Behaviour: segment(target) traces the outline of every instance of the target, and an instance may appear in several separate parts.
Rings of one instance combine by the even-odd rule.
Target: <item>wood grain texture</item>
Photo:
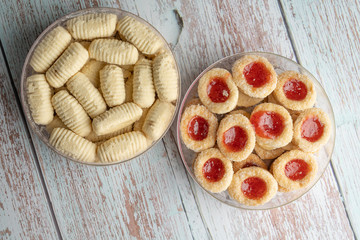
[[[186,174],[177,151],[174,139],[175,128],[173,124],[172,133],[167,134],[163,141],[142,157],[122,165],[103,168],[87,167],[69,162],[57,156],[34,136],[35,149],[39,159],[62,236],[66,239],[96,238],[100,239],[131,238],[187,238],[204,239],[212,237],[216,239],[261,238],[302,238],[306,239],[331,238],[344,239],[353,237],[330,167],[323,179],[303,198],[285,207],[269,211],[252,212],[231,208],[214,200],[195,184]],[[2,23],[0,27],[0,35],[16,86],[20,84],[20,72],[23,61],[30,46],[40,32],[53,21],[65,14],[81,8],[96,6],[108,6],[119,7],[139,15],[157,27],[175,47],[175,53],[181,71],[183,94],[195,77],[210,64],[222,57],[236,52],[258,50],[274,52],[294,59],[294,55],[277,1],[258,2],[229,0],[225,1],[139,1],[81,1],[75,2],[63,1],[25,1],[21,0],[16,3],[12,0],[0,5],[0,18]]]
[[[26,127],[20,113],[18,104],[17,104],[9,76],[7,72],[3,56],[0,51],[0,126],[0,196],[0,239],[57,239],[57,234],[43,186],[39,178],[38,171],[26,131]]]
[[[35,149],[38,156],[62,236],[66,239],[82,239],[86,238],[109,239],[118,239],[124,236],[128,238],[144,239],[153,238],[159,239],[192,238],[200,239],[207,234],[201,219],[194,197],[188,193],[186,188],[189,184],[184,171],[175,177],[172,168],[173,164],[168,157],[162,141],[145,155],[128,163],[117,166],[100,168],[89,167],[69,162],[49,150],[37,137],[33,135]],[[24,59],[30,46],[40,32],[50,23],[62,15],[91,4],[89,2],[71,3],[62,0],[53,5],[33,1],[20,3],[10,2],[0,6],[2,21],[15,23],[3,25],[1,30],[1,38],[10,63],[12,73],[18,88],[20,80],[20,73],[22,62],[18,59]],[[135,3],[128,1],[129,5],[123,2],[121,8],[129,10],[138,8],[142,3]],[[110,6],[119,7],[119,5],[103,1],[104,6]],[[190,221],[197,223],[191,227]],[[6,13],[10,9],[14,14]],[[43,12],[47,13],[39,17]],[[26,5],[26,9],[21,7]],[[4,37],[9,33],[9,37]],[[11,42],[19,41],[15,44]],[[167,17],[162,20],[166,21]]]
[[[300,63],[313,73],[322,83],[329,97],[333,107],[336,120],[337,134],[335,150],[332,159],[332,163],[343,195],[343,199],[354,230],[357,236],[360,237],[360,183],[358,179],[358,170],[360,166],[360,138],[360,110],[359,106],[360,100],[360,79],[359,75],[360,57],[358,53],[360,49],[359,39],[360,35],[360,2],[352,1],[313,1],[308,4],[302,4],[297,1],[283,1],[282,3],[293,39],[294,46],[298,54]]]

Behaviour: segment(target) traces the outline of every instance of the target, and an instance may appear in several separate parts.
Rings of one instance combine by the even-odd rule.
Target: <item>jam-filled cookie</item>
[[[266,160],[274,159],[283,154],[285,150],[282,148],[278,148],[270,150],[267,150],[263,148],[257,144],[255,144],[255,148],[254,149],[257,154],[261,159]]]
[[[240,90],[239,91],[239,95],[238,99],[237,106],[242,107],[250,107],[255,105],[259,103],[265,99],[263,98],[257,98],[249,96],[244,93]]]
[[[223,114],[229,112],[235,108],[238,100],[238,89],[232,79],[231,73],[224,69],[218,68],[214,68],[209,71],[202,76],[199,82],[198,89],[198,94],[201,101],[208,109],[214,113]]]
[[[294,71],[286,71],[278,76],[278,82],[273,94],[277,101],[281,103],[284,107],[293,110],[304,110],[313,107],[316,100],[316,92],[312,82],[309,78],[305,75],[300,74]]]
[[[201,105],[189,105],[185,110],[182,116],[180,128],[182,140],[187,147],[195,152],[199,152],[206,149],[213,147],[215,143],[216,137],[216,132],[218,125],[217,119],[214,114],[209,111],[205,106]]]
[[[235,84],[247,95],[256,98],[264,98],[270,94],[275,88],[277,83],[277,75],[272,65],[266,58],[258,56],[252,55],[248,55],[243,57],[235,62],[232,69],[233,77]]]
[[[309,185],[315,177],[317,169],[317,164],[315,159],[312,154],[306,153],[302,151],[298,150],[293,150],[283,154],[272,163],[271,170],[275,179],[276,179],[280,186],[284,188],[289,191],[305,187]]]
[[[220,150],[225,156],[233,161],[241,161],[245,159],[250,155],[254,148],[255,144],[255,134],[251,124],[248,118],[241,114],[231,114],[222,119],[219,125],[217,133],[217,144]]]
[[[250,154],[249,157],[244,160],[240,162],[233,162],[233,169],[235,174],[238,170],[239,170],[243,168],[252,167],[260,167],[264,169],[267,169],[267,167],[266,163],[262,160],[255,154]]]
[[[257,143],[263,148],[267,150],[270,150],[282,147],[288,144],[292,140],[293,132],[293,124],[291,116],[285,108],[279,105],[274,104],[270,103],[264,103],[255,107],[251,115],[250,120],[255,130]]]
[[[218,193],[226,190],[230,184],[233,176],[233,170],[231,161],[226,158],[217,148],[211,148],[206,150],[205,150],[198,155],[194,163],[194,172],[195,176],[200,184],[207,190],[211,192]]]
[[[306,110],[299,115],[295,122],[294,127],[294,137],[293,142],[298,145],[300,149],[306,152],[316,152],[322,146],[327,143],[330,136],[331,123],[326,113],[322,110],[318,108],[312,108]]]
[[[291,192],[292,190],[293,189],[289,189],[285,188],[278,184],[278,192]],[[271,164],[269,168],[269,171],[272,175],[273,173],[273,164]]]
[[[234,110],[229,113],[229,115],[236,114],[242,114],[243,115],[249,119],[250,119],[250,114],[244,110],[240,109],[236,110]]]
[[[241,169],[235,173],[232,181],[228,189],[229,194],[232,198],[241,203],[246,205],[253,206],[264,204],[272,199],[276,193],[278,189],[278,184],[274,178],[272,174],[262,168],[258,167],[250,167]]]

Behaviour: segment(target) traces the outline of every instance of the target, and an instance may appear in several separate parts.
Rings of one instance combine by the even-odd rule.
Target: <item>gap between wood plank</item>
[[[213,238],[204,218],[199,206],[198,200],[196,196],[192,185],[189,178],[189,175],[186,170],[184,165],[184,170],[186,173],[187,179],[196,204],[197,209],[201,218],[203,224],[206,230],[207,234],[207,236],[213,239]],[[194,239],[194,237],[191,230],[191,224],[189,221],[189,219],[187,213],[180,191],[179,187],[177,186],[178,191],[180,196],[181,203],[185,213],[186,217],[187,218],[191,234],[192,234],[192,238]],[[167,147],[166,149],[166,145],[164,142],[164,139],[162,139],[163,144],[164,144],[164,148],[166,152],[168,161],[169,161],[171,168],[172,171],[175,177],[175,175],[174,170],[170,161],[171,161],[169,155]],[[171,138],[176,145],[177,145],[177,143],[173,134],[171,130],[169,130],[168,133],[169,133]],[[176,147],[177,152],[180,157],[180,158],[182,161],[178,147]]]
[[[16,89],[12,75],[10,71],[10,68],[6,57],[4,48],[1,39],[0,40],[0,44],[1,54],[3,55],[5,64],[6,70],[10,79],[10,83],[13,91],[14,93],[16,103],[20,110],[21,121],[24,123],[27,137],[29,140],[30,147],[34,157],[37,171],[40,178],[40,181],[43,187],[44,193],[49,206],[52,219],[58,236],[60,240],[62,240],[63,239],[61,233],[56,217],[54,211],[46,185],[44,178],[36,152],[27,122],[25,118],[20,99],[18,93]]]
[[[288,34],[292,49],[293,49],[296,61],[298,63],[301,65],[301,63],[297,49],[295,45],[294,37],[293,36],[287,21],[286,15],[283,6],[281,2],[281,0],[278,0],[278,3],[279,7],[287,33]],[[332,172],[334,176],[337,187],[340,195],[341,201],[343,205],[350,227],[353,233],[354,239],[357,239],[357,236],[355,234],[355,232],[350,219],[344,200],[344,195],[338,180],[338,177],[335,171],[332,163],[332,159],[330,159],[330,163],[329,165]]]

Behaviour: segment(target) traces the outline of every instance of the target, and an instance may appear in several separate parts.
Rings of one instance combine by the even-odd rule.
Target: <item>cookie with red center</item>
[[[199,81],[198,90],[198,94],[201,101],[208,109],[214,113],[223,114],[229,112],[235,108],[238,98],[238,89],[232,79],[231,73],[224,69],[218,68],[214,68],[204,74]]]
[[[331,127],[332,128],[330,120],[326,113],[322,110],[318,108],[312,108],[306,110],[299,115],[294,124],[294,137],[293,142],[302,150],[306,152],[316,152],[329,140]]]
[[[317,170],[317,164],[315,159],[312,154],[308,153],[298,150],[293,150],[283,154],[272,163],[271,170],[275,179],[276,179],[279,185],[288,191],[306,187],[312,182],[316,174]]]
[[[229,194],[232,198],[241,203],[245,205],[254,206],[264,204],[272,199],[275,195],[278,189],[278,184],[272,175],[266,170],[262,168],[258,167],[250,167],[241,169],[234,174],[232,181],[228,189]]]
[[[273,94],[277,101],[287,109],[296,110],[304,110],[310,108],[315,104],[316,98],[316,92],[312,82],[306,75],[300,74],[294,71],[286,71],[278,76],[278,82]]]
[[[275,88],[277,83],[277,75],[272,65],[266,58],[254,55],[246,55],[240,59],[235,62],[232,68],[233,78],[234,82],[240,89],[243,93],[251,97],[256,98],[264,98],[270,94]]]
[[[215,144],[216,137],[216,133],[218,126],[218,121],[214,114],[209,111],[205,106],[201,105],[190,105],[184,111],[181,119],[180,128],[181,136],[184,143],[188,148],[196,152],[200,152],[201,151],[213,147]]]
[[[233,169],[235,174],[238,170],[239,170],[243,168],[252,167],[260,167],[264,169],[267,169],[267,167],[266,163],[262,160],[255,154],[250,154],[249,157],[244,160],[240,162],[233,162]]]
[[[221,120],[217,133],[217,144],[221,152],[228,158],[233,161],[241,161],[245,159],[250,155],[254,148],[255,144],[255,134],[251,124],[248,118],[241,114],[230,114]]]
[[[211,192],[218,193],[226,190],[230,184],[233,176],[233,170],[231,161],[226,158],[217,148],[211,148],[206,150],[205,150],[198,155],[193,165],[194,171],[195,176],[200,184],[207,190]]]
[[[250,121],[254,128],[256,136],[257,144],[266,150],[270,150],[282,147],[288,144],[292,140],[293,132],[293,124],[292,119],[288,111],[282,106],[270,103],[264,103],[255,107],[250,117]]]

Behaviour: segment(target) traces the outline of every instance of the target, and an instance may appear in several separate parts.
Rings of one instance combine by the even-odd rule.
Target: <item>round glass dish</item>
[[[29,51],[25,60],[22,71],[21,80],[21,100],[23,109],[27,120],[34,133],[39,136],[42,141],[49,147],[56,152],[62,156],[72,161],[88,165],[104,166],[122,163],[128,161],[141,155],[147,151],[151,148],[158,142],[162,139],[162,137],[166,134],[173,122],[180,104],[180,99],[181,83],[180,76],[176,60],[173,53],[168,44],[162,35],[150,24],[141,18],[133,14],[119,9],[113,8],[91,8],[77,11],[64,16],[53,23],[45,29],[35,41]],[[31,116],[26,93],[27,93],[26,81],[27,77],[32,75],[36,73],[32,68],[29,63],[35,49],[41,40],[53,29],[58,26],[65,26],[67,20],[83,15],[92,13],[109,13],[117,15],[119,19],[126,16],[130,16],[148,27],[163,41],[163,45],[165,49],[171,53],[174,58],[176,70],[178,74],[178,85],[179,83],[178,97],[176,102],[175,111],[170,122],[165,131],[158,140],[152,142],[148,148],[142,152],[138,154],[132,158],[122,161],[107,163],[94,162],[94,163],[83,162],[70,157],[63,154],[57,150],[49,143],[49,139],[50,135],[46,130],[46,126],[42,125],[37,125],[33,120]]]
[[[272,200],[263,205],[255,206],[246,206],[236,201],[230,197],[227,191],[220,193],[212,193],[203,188],[207,192],[212,196],[222,202],[234,207],[251,210],[265,210],[283,206],[301,197],[313,187],[321,177],[329,163],[333,151],[335,140],[335,126],[333,110],[327,95],[320,83],[315,78],[312,74],[300,65],[293,61],[282,56],[271,53],[259,52],[249,52],[232,55],[219,60],[208,67],[196,78],[187,91],[181,104],[177,121],[177,141],[180,154],[186,169],[193,179],[201,186],[195,177],[192,165],[196,155],[196,153],[186,147],[181,138],[180,129],[180,123],[182,114],[187,105],[190,100],[198,96],[197,93],[198,81],[205,73],[214,68],[224,68],[231,72],[231,69],[234,62],[245,55],[257,55],[267,58],[274,67],[275,71],[279,74],[287,70],[292,70],[308,76],[313,81],[317,94],[317,100],[315,106],[324,110],[329,116],[332,126],[330,138],[326,145],[315,155],[318,163],[318,170],[314,180],[308,187],[287,193],[278,192]]]

